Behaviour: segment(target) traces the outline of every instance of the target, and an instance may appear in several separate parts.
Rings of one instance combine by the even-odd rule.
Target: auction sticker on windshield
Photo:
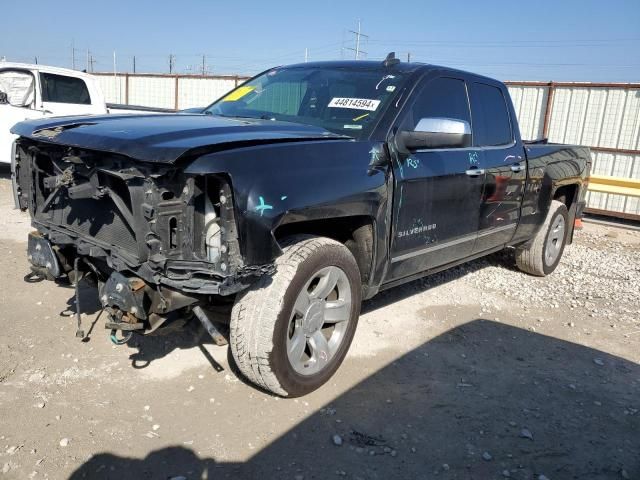
[[[222,100],[224,102],[236,101],[253,91],[257,87],[251,86],[241,86],[224,97]]]
[[[367,99],[355,98],[349,98],[335,97],[329,102],[328,107],[339,108],[355,109],[362,110],[375,111],[378,107],[380,103],[380,100]]]

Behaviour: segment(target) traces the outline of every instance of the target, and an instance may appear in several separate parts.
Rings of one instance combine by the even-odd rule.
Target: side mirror
[[[6,93],[2,91],[0,91],[0,104],[8,104],[8,97]]]
[[[409,151],[421,149],[454,148],[462,148],[471,146],[471,128],[469,122],[462,120],[439,117],[433,118],[422,118],[416,126],[414,131],[400,131],[397,135],[397,145],[400,151]]]

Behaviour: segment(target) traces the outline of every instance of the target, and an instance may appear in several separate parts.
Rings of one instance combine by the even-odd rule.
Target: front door
[[[27,70],[15,69],[0,69],[0,92],[4,98],[0,104],[0,163],[11,163],[11,146],[17,136],[10,133],[10,129],[17,123],[25,120],[42,117],[43,113],[34,109],[36,102],[36,96],[35,79],[32,73]]]
[[[471,81],[468,84],[474,136],[474,145],[482,149],[479,167],[485,171],[485,179],[479,223],[478,237],[474,249],[474,254],[503,246],[511,240],[519,223],[521,202],[526,182],[526,160],[521,146],[516,140],[516,134],[503,91],[499,86]]]
[[[390,272],[388,280],[395,280],[468,257],[472,252],[477,233],[484,177],[479,167],[480,151],[474,148],[447,148],[449,149],[420,150],[407,154],[395,153],[393,159],[395,180]],[[414,130],[420,119],[437,117],[471,121],[465,82],[461,78],[437,77],[423,82],[399,122],[398,130]]]

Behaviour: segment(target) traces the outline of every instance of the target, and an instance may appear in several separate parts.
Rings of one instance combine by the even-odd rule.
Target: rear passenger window
[[[428,118],[441,117],[462,120],[470,122],[470,113],[465,85],[463,81],[457,79],[441,77],[428,82],[421,90],[418,94],[415,102],[409,112],[409,117],[405,124],[407,129],[413,130],[421,118]]]
[[[40,73],[40,77],[42,86],[42,98],[44,102],[66,103],[73,104],[91,104],[90,96],[86,85],[84,81],[78,78],[71,77],[46,73]]]
[[[498,146],[512,143],[513,137],[507,106],[504,96],[501,90],[497,87],[480,83],[469,83],[469,89],[472,117],[472,125],[474,141],[474,146]]]

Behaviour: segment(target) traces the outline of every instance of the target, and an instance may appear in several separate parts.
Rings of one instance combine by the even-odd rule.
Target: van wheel
[[[304,395],[316,389],[328,381],[342,363],[355,333],[361,305],[361,277],[356,261],[351,253],[343,244],[328,238],[304,235],[286,239],[282,254],[276,261],[276,273],[262,278],[248,289],[239,295],[232,310],[230,328],[230,344],[233,357],[241,373],[254,384],[278,395],[293,397]]]
[[[518,268],[527,273],[538,276],[545,276],[553,272],[559,263],[565,247],[567,235],[569,231],[568,225],[569,217],[567,207],[561,202],[553,200],[544,224],[533,239],[525,245],[516,248],[516,263]]]

